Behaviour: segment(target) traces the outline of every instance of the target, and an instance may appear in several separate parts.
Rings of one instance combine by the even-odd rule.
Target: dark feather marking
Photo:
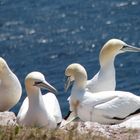
[[[132,115],[134,115],[140,113],[140,108],[134,112],[123,118],[114,117],[111,119],[122,120],[123,120]]]
[[[70,115],[72,111],[67,112],[69,113],[64,117],[64,120],[68,120],[67,119]]]

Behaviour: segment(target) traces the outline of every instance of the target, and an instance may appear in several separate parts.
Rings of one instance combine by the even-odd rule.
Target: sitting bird
[[[1,57],[0,58],[0,110],[1,112],[10,110],[13,107],[17,104],[21,97],[22,92],[22,88],[20,83],[17,77],[11,70],[5,60]]]
[[[115,124],[119,123],[123,121],[132,115],[139,113],[140,113],[140,97],[133,94],[133,93],[121,91],[104,91],[98,92],[93,94],[92,92],[86,90],[87,73],[85,69],[82,65],[75,63],[68,66],[65,71],[65,75],[67,76],[67,81],[65,86],[66,90],[68,89],[71,82],[74,81],[69,101],[70,107],[70,111],[72,111],[74,115],[72,115],[76,117],[78,116],[81,120],[86,121],[97,122],[103,124]]]
[[[61,122],[62,118],[60,107],[57,99],[55,95],[53,94],[57,92],[57,90],[46,81],[44,76],[42,73],[38,72],[35,71],[28,74],[25,79],[25,85],[28,97],[25,98],[17,116],[17,121],[20,125],[34,127],[45,127],[49,129],[55,129],[60,122]],[[46,89],[51,92],[46,93],[48,94],[42,95],[40,88]]]

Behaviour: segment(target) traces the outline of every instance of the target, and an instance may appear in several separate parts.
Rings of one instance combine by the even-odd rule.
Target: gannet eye
[[[34,86],[36,86],[40,84],[42,84],[42,82],[40,81],[36,81],[34,84]]]
[[[125,45],[124,44],[123,49],[128,48],[128,47],[129,46]]]
[[[66,76],[66,78],[70,78],[72,76]]]
[[[124,52],[128,49],[128,45],[122,45],[124,46],[120,49],[123,53]]]
[[[121,50],[121,51],[128,52],[140,52],[140,48],[139,48],[129,45],[125,44],[127,45],[124,45],[122,49]]]

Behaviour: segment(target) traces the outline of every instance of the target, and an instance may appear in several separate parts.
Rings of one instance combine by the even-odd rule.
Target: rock
[[[122,125],[123,126],[117,125],[104,125],[94,122],[85,122],[79,121],[77,122],[72,122],[62,127],[61,129],[64,129],[66,131],[76,130],[78,133],[92,136],[97,137],[99,136],[104,138],[106,139],[119,140],[123,139],[128,140],[126,139],[135,140],[140,139],[140,128],[139,130],[133,129],[129,129]]]
[[[14,113],[12,112],[6,111],[4,112],[0,112],[0,125],[6,126],[7,125],[16,125],[16,117]]]

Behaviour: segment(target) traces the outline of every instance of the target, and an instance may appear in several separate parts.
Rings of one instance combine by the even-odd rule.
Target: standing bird
[[[26,98],[25,99],[21,107],[17,116],[17,120],[20,125],[27,126],[45,127],[49,129],[53,129],[57,127],[57,124],[61,122],[62,118],[60,107],[58,101],[56,97],[53,93],[55,93],[57,92],[55,88],[48,83],[45,79],[44,75],[42,73],[38,72],[32,72],[28,74],[25,79],[25,85],[28,97]],[[50,91],[50,92],[44,95],[42,95],[40,88],[46,89]]]
[[[0,58],[0,111],[5,111],[9,110],[14,106],[17,104],[20,99],[22,92],[22,88],[20,83],[17,77],[11,70],[5,60],[1,57]]]
[[[68,77],[67,82],[65,86],[67,90],[71,82],[74,81],[71,93],[70,100],[69,98],[70,110],[74,113],[76,118],[78,116],[81,120],[85,121],[89,121],[96,122],[103,124],[114,124],[119,123],[123,121],[128,117],[135,114],[140,112],[140,97],[133,94],[129,92],[117,91],[104,91],[96,93],[93,94],[93,93],[86,90],[87,73],[86,72],[85,68],[79,64],[75,63],[68,66],[65,71],[65,75]]]
[[[140,48],[134,47],[129,45],[122,41],[118,39],[111,39],[104,45],[100,52],[99,59],[100,65],[100,69],[98,73],[90,80],[87,81],[86,87],[90,92],[94,93],[102,91],[107,91],[111,90],[111,91],[115,90],[116,86],[116,81],[115,72],[114,61],[116,56],[121,53],[128,52],[140,52]]]

